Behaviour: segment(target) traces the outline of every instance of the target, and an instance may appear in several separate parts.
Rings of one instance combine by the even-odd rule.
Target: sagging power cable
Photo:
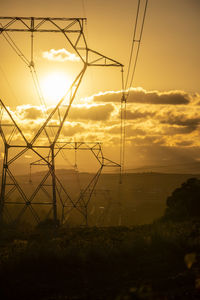
[[[29,67],[34,84],[39,99],[41,104],[47,108],[46,105],[41,89],[37,74],[33,57],[33,33],[31,33],[31,61],[27,58],[19,48],[11,37],[7,32],[1,34],[3,35],[3,36],[8,43],[14,51],[25,64]]]
[[[41,88],[36,70],[34,61],[33,52],[33,31],[31,34],[31,61],[27,58],[19,48],[15,42],[7,32],[1,34],[3,35],[3,36],[10,46],[19,57],[25,64],[28,68],[29,67],[33,82],[37,95],[41,105],[44,107],[45,107],[45,111],[43,111],[45,118],[47,117],[46,113],[47,109],[47,107]],[[47,137],[49,142],[51,143],[51,141],[49,135],[45,128],[45,133]]]
[[[133,52],[136,39],[136,35],[138,23],[138,19],[140,10],[140,2],[142,1],[138,0],[137,10],[136,14],[135,23],[133,36],[131,48],[129,60],[128,69],[126,78],[125,89],[127,88],[128,81],[130,72],[131,64],[132,64]]]
[[[125,145],[125,116],[126,106],[125,95],[124,78],[124,69],[122,66],[121,73],[121,77],[122,83],[121,81],[122,87],[122,94],[121,103],[120,112],[121,116],[120,117],[121,121],[120,128],[120,183],[122,183],[122,177],[124,166],[124,159],[125,153],[124,155]]]
[[[4,38],[8,43],[10,46],[23,62],[24,62],[28,67],[30,63],[29,61],[18,47],[14,41],[11,37],[6,31],[5,33],[3,32],[1,33]],[[1,24],[0,24],[1,26],[3,25]]]
[[[144,9],[143,14],[141,27],[139,37],[138,41],[137,39],[136,41],[134,36],[133,39],[133,44],[135,45],[137,42],[137,48],[135,57],[133,65],[133,69],[129,86],[127,96],[126,94],[126,99],[128,98],[130,91],[131,86],[132,86],[136,69],[139,53],[141,44],[145,21],[147,9],[148,4],[148,0],[146,0]],[[137,22],[136,24],[136,32],[137,30]],[[127,80],[128,82],[128,77]],[[127,89],[127,86],[126,87]]]
[[[122,181],[122,175],[124,171],[125,155],[126,132],[126,108],[127,102],[130,92],[131,86],[132,88],[135,73],[141,44],[145,21],[148,3],[148,0],[145,0],[145,3],[142,11],[141,4],[141,0],[138,0],[137,8],[134,27],[132,42],[131,47],[129,60],[128,67],[125,84],[124,85],[124,80],[123,69],[122,72],[122,87],[121,110],[121,128],[120,157],[121,173],[120,180],[120,184]],[[140,24],[139,20],[141,13],[142,15],[142,19],[141,26],[139,26]],[[139,30],[139,36],[137,40],[137,38],[138,32]],[[136,45],[136,53],[135,51],[134,53],[135,47]],[[132,67],[133,65],[132,70],[131,69],[131,65]],[[135,53],[135,57],[134,54]]]

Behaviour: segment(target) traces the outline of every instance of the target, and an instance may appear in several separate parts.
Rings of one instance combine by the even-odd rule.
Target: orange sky
[[[154,89],[163,90],[178,89],[196,92],[200,92],[198,78],[199,78],[200,62],[199,58],[200,46],[199,36],[200,22],[199,16],[200,8],[199,0],[179,0],[175,1],[171,0],[149,0],[148,10],[143,38],[143,45],[141,49],[139,61],[134,86],[141,86],[146,89]],[[21,0],[0,0],[0,11],[2,16],[37,16],[74,17],[79,16],[88,18],[87,30],[89,43],[90,47],[106,54],[111,57],[115,58],[127,66],[136,7],[137,1],[128,0],[124,1],[88,0],[59,0],[55,2],[51,0],[35,1],[31,0],[27,1]],[[119,82],[116,77],[108,86],[105,82],[100,84],[100,90],[114,90],[118,89]],[[54,48],[57,48],[56,43],[54,43]]]
[[[198,37],[200,28],[200,2],[196,0],[187,1],[183,0],[149,0],[142,44],[133,86],[141,89],[132,90],[127,109],[127,153],[126,158],[128,167],[138,167],[142,165],[169,164],[198,161],[200,159],[199,150],[200,96],[199,80],[200,74],[200,41]],[[42,1],[0,0],[0,16],[88,17],[86,34],[90,48],[98,51],[124,64],[127,68],[137,1],[75,0]],[[114,68],[95,68],[87,72],[74,106],[70,113],[70,118],[63,134],[70,139],[97,139],[104,142],[108,157],[119,143],[120,122],[119,115],[119,100],[114,93],[97,95],[80,102],[80,97],[86,97],[109,91],[119,91],[121,87],[120,69]],[[31,125],[27,131],[27,123],[40,122],[42,118],[40,104],[33,90],[30,75],[1,37],[0,50],[1,55],[0,70],[1,80],[0,87],[1,97],[11,108],[21,126],[30,134]],[[63,49],[72,53],[70,49],[65,49],[65,43],[61,39],[45,36],[42,41],[40,37],[35,37],[35,57],[40,78],[43,85],[44,93],[48,99],[48,87],[45,93],[45,80],[49,74],[57,72],[66,77],[69,82],[77,72],[80,62],[68,59],[64,61],[52,59],[47,55],[53,55]],[[28,37],[22,38],[18,35],[16,39],[25,52],[29,54]],[[54,100],[49,100],[48,105],[52,105]],[[113,159],[119,159],[118,154],[114,155]],[[68,53],[64,52],[64,57],[68,57]]]

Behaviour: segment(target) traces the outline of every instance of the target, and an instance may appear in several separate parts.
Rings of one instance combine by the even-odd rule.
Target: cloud
[[[182,142],[177,142],[176,145],[181,147],[184,146],[182,147],[188,146],[192,146],[193,145],[193,141],[180,141]]]
[[[182,144],[174,146],[168,146],[156,144],[152,144],[152,146],[146,145],[135,145],[135,141],[133,140],[132,144],[127,148],[127,152],[132,153],[132,161],[130,158],[133,167],[142,166],[157,166],[161,167],[160,171],[164,170],[168,172],[172,171],[177,173],[180,169],[181,172],[186,171],[190,167],[190,163],[195,165],[199,157],[199,147],[193,147],[195,146],[187,147]],[[163,166],[166,166],[166,169],[162,169]],[[187,146],[189,146],[189,142],[186,142]]]
[[[136,91],[132,90],[130,94],[129,102],[133,102],[151,104],[170,105],[178,105],[185,104],[183,105],[189,104],[190,100],[190,96],[188,94],[181,91],[174,91],[164,92],[152,91],[148,92],[144,90],[140,90]]]
[[[166,114],[164,118],[159,121],[163,124],[166,124],[177,125],[182,126],[197,127],[198,124],[199,126],[200,121],[200,117],[189,117],[185,114],[178,114],[180,115],[173,114],[170,112],[167,114]]]
[[[200,141],[199,137],[200,119],[200,109],[197,94],[189,94],[184,92],[172,91],[165,93],[156,91],[150,92],[140,89],[131,89],[130,98],[127,105],[126,120],[126,150],[125,150],[128,166],[134,166],[134,168],[147,165],[167,166],[171,165],[173,168],[167,170],[176,170],[176,164],[184,165],[194,163],[200,159]],[[73,104],[71,108],[68,116],[61,132],[60,139],[64,141],[84,141],[103,142],[103,147],[107,149],[110,159],[118,161],[120,140],[121,125],[120,118],[120,105],[121,91],[117,92],[112,92],[100,93],[89,98],[89,101],[79,102],[82,104]],[[8,108],[19,126],[30,142],[45,120],[44,107],[31,105],[21,105],[12,110]],[[47,140],[45,133],[40,136],[39,144],[43,145]],[[59,124],[59,116],[53,116],[51,124]],[[19,143],[21,138],[17,132],[13,137],[14,142]],[[53,107],[48,107],[46,114],[49,115],[52,111]],[[60,115],[64,114],[66,107],[60,108]],[[9,117],[5,115],[3,121],[10,123]],[[47,128],[49,135],[52,136],[50,128]],[[168,104],[160,105],[160,102]],[[177,103],[182,105],[172,105]]]
[[[70,111],[69,116],[70,119],[77,120],[82,120],[101,121],[107,120],[109,119],[111,114],[114,110],[114,106],[111,104],[105,104],[107,105],[103,105],[79,106],[73,106]]]
[[[48,51],[43,52],[43,57],[49,60],[62,62],[67,61],[72,61],[76,62],[81,60],[80,59],[76,54],[70,52],[63,48],[61,49],[57,49],[59,50],[52,49]]]
[[[156,112],[148,111],[142,111],[138,109],[139,110],[132,111],[128,109],[127,108],[126,115],[126,119],[129,120],[140,119],[148,117],[152,117],[155,116]]]
[[[62,132],[62,136],[65,137],[65,138],[71,136],[69,137],[76,135],[74,134],[79,134],[84,132],[85,130],[84,126],[81,124],[77,123],[73,123],[71,124],[68,122],[64,127]]]
[[[128,103],[152,104],[163,105],[185,105],[189,104],[192,99],[192,95],[182,91],[170,91],[166,92],[152,91],[147,91],[141,88],[131,88],[127,102]],[[120,102],[122,98],[122,92],[120,91],[115,92],[113,91],[109,91],[111,92],[100,93],[93,96],[92,98],[94,102]]]
[[[44,118],[44,113],[42,107],[38,106],[25,105],[23,106],[18,106],[16,110],[16,115],[17,113],[18,118],[26,120],[34,120],[42,118]]]
[[[69,119],[73,121],[83,120],[92,121],[102,121],[109,120],[109,119],[111,115],[115,110],[115,108],[112,104],[108,103],[110,104],[105,104],[77,105],[73,105],[70,110],[67,120]],[[22,105],[17,107],[14,113],[12,110],[11,113],[16,115],[17,119],[21,122],[25,122],[25,123],[38,120],[39,122],[41,119],[45,120],[47,116],[51,113],[53,108],[52,107],[48,107],[46,112],[45,114],[44,109],[42,106]],[[58,121],[58,117],[56,113],[52,118],[53,121]],[[65,110],[64,108],[61,108],[60,111],[63,114]]]
[[[176,134],[182,135],[189,134],[193,132],[197,129],[197,126],[186,126],[182,127],[178,126],[173,126],[171,127],[167,127],[163,130],[163,134],[166,135],[178,135]]]
[[[145,130],[140,129],[142,128],[138,128],[136,127],[131,125],[127,125],[126,128],[126,133],[127,137],[134,136],[139,136],[137,135],[144,136],[146,134]],[[114,125],[105,127],[106,134],[107,133],[108,133],[112,135],[118,135],[118,137],[121,129],[120,124],[116,124],[118,125]]]
[[[132,137],[131,140],[134,144],[134,145],[139,146],[162,145],[165,143],[165,140],[163,136],[159,135],[153,135],[149,136],[147,135],[143,135],[145,136],[136,137]]]

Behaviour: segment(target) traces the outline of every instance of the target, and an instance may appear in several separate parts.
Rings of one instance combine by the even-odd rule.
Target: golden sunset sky
[[[177,165],[188,164],[188,172],[190,165],[200,160],[200,138],[199,134],[200,112],[200,41],[199,37],[200,27],[200,0],[149,0],[141,48],[134,80],[127,105],[126,140],[126,169],[155,165],[164,166],[174,166],[174,172]],[[110,0],[59,0],[55,1],[49,0],[0,0],[0,16],[41,17],[87,17],[85,32],[89,47],[124,64],[126,76],[135,18],[137,1],[133,0],[118,1]],[[107,68],[93,67],[88,69],[69,115],[67,122],[62,133],[63,138],[79,141],[98,141],[103,142],[106,156],[114,160],[119,161],[120,121],[121,69],[113,67]],[[10,109],[21,127],[30,138],[36,124],[42,124],[45,118],[42,112],[42,108],[35,92],[29,70],[16,55],[1,34],[0,39],[0,97]],[[81,63],[61,35],[34,33],[34,59],[43,94],[49,111],[63,95],[80,68]],[[30,58],[30,34],[10,33],[12,37],[23,52]]]

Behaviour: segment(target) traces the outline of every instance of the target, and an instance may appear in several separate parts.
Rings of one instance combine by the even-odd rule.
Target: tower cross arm
[[[0,33],[5,32],[60,32],[71,33],[76,32],[78,33],[83,31],[83,22],[86,21],[86,18],[61,18],[39,17],[1,17],[0,15]],[[59,24],[60,28],[58,28],[55,26],[52,27],[52,24],[57,25],[55,24]]]
[[[88,66],[108,66],[123,67],[124,65],[117,61],[96,51],[89,48],[88,49]]]

